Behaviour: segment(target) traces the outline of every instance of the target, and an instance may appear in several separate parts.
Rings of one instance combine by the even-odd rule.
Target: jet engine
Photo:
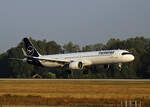
[[[71,62],[69,65],[69,69],[82,69],[83,67],[83,63],[82,62],[74,61],[75,62]]]

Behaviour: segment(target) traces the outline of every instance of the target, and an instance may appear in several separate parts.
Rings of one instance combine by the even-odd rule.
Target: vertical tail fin
[[[41,56],[37,50],[35,48],[28,38],[24,38],[23,40],[25,44],[25,49],[26,53],[28,56],[37,57]]]

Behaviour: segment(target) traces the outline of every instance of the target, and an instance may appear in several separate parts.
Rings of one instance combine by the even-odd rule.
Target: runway
[[[145,82],[146,81],[150,81],[150,79],[11,79],[13,78],[9,79],[7,78],[3,78],[1,79],[0,80],[1,81],[5,81],[3,80],[12,81],[19,81],[17,80],[22,81],[40,81],[38,80],[43,81],[117,81],[115,82],[119,81],[123,81],[121,82],[126,81],[130,81],[134,82],[141,81]]]

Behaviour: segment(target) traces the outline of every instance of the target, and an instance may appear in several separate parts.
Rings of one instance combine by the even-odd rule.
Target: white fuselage
[[[98,64],[106,64],[121,63],[130,62],[134,60],[134,56],[132,54],[125,50],[104,50],[106,51],[101,51],[85,52],[81,52],[65,54],[48,55],[39,56],[39,60],[42,65],[46,67],[53,67],[64,66],[64,64],[63,63],[59,63],[59,61],[62,62],[69,62],[67,63],[76,62],[74,61],[82,62],[83,64],[83,66],[88,66]],[[46,60],[51,60],[49,61]]]

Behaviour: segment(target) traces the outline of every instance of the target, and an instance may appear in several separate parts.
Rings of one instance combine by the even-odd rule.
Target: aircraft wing
[[[35,57],[34,58],[41,61],[50,62],[54,62],[62,64],[69,64],[71,62],[63,59],[47,59]]]
[[[60,60],[56,59],[46,59],[35,57],[32,58],[45,62],[43,61],[48,62],[54,62],[62,64],[69,64],[69,61],[58,59]],[[7,58],[10,60],[23,61],[23,62],[27,61],[27,58],[22,59],[16,58]]]
[[[37,57],[36,58],[34,57],[35,59],[45,62],[43,61],[48,62],[55,62],[60,64],[64,64],[64,65],[68,64],[73,61],[80,61],[78,60],[73,60],[69,61],[71,60],[59,59],[55,59],[51,58],[49,59],[45,58],[41,58]],[[84,66],[88,66],[91,65],[91,61],[87,60],[82,60],[82,64],[83,62]]]

